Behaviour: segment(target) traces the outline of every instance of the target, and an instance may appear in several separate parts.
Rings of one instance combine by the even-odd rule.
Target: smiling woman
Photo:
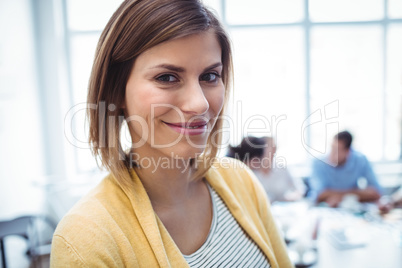
[[[204,61],[198,66],[209,69],[198,70],[196,82],[202,81],[203,90],[209,84],[211,88],[214,83],[206,83],[213,74],[216,79],[217,86],[223,86],[224,99],[227,99],[231,72],[231,52],[229,40],[219,22],[211,12],[199,5],[198,1],[178,1],[174,5],[167,1],[129,1],[120,6],[108,23],[100,38],[90,80],[88,99],[88,104],[95,104],[96,109],[90,109],[88,113],[91,124],[90,129],[90,138],[95,156],[99,156],[102,163],[107,168],[118,178],[125,178],[133,160],[130,154],[122,150],[119,137],[122,121],[125,120],[129,125],[133,147],[141,147],[149,139],[154,139],[156,135],[163,136],[165,133],[156,133],[155,124],[140,114],[127,114],[129,109],[125,109],[126,102],[132,91],[129,84],[142,83],[140,88],[135,90],[136,96],[129,100],[136,102],[129,107],[146,106],[142,102],[146,100],[152,101],[148,110],[149,114],[168,108],[170,99],[183,95],[183,89],[192,85],[193,81],[189,80],[188,74],[195,75],[193,70],[187,69],[176,64],[185,64],[189,68],[194,68],[195,54],[201,59],[207,54],[211,62]],[[209,168],[211,160],[216,156],[222,133],[215,131],[221,127],[222,121],[219,117],[225,108],[216,114],[216,124],[209,124],[209,130],[217,134],[208,136],[208,143],[201,145],[197,142],[196,146],[205,148],[201,160],[207,163],[200,166],[197,172],[199,178]],[[166,47],[166,42],[200,33],[209,31],[215,40],[202,43],[204,50],[197,53],[192,46],[201,39],[187,41],[187,45],[182,45],[183,51],[175,45]],[[196,118],[191,110],[187,115],[181,114],[179,106],[174,105],[170,108],[178,112],[176,117],[182,116],[181,121],[169,123],[185,123],[185,119],[202,121],[206,118]],[[141,133],[140,137],[132,136],[134,125]],[[154,144],[160,147],[170,147],[170,142],[162,144]],[[140,90],[151,86],[150,82],[144,85],[144,81],[154,82],[154,86],[145,90]],[[196,93],[194,100],[200,95],[190,89],[185,91]],[[215,46],[214,53],[208,51],[211,47]],[[139,76],[142,82],[132,79]],[[165,16],[169,17],[164,20],[158,19]],[[185,105],[193,105],[190,100]],[[167,92],[163,93],[157,87]],[[203,107],[194,107],[198,110]],[[169,62],[174,57],[175,61]],[[199,103],[195,105],[206,105]]]
[[[136,153],[142,157],[149,157],[149,153],[160,156],[168,156],[172,154],[176,157],[195,158],[203,152],[210,132],[216,124],[217,116],[221,113],[225,96],[225,86],[220,78],[222,73],[221,52],[220,46],[213,31],[207,31],[168,41],[151,48],[140,55],[136,60],[127,83],[125,101],[126,112],[128,117],[135,115],[143,119],[148,127],[148,138],[143,146],[136,149]],[[143,129],[138,125],[139,121],[130,121],[129,127],[131,136],[134,143],[141,142],[144,138]],[[161,149],[156,151],[156,146]]]
[[[54,235],[52,247],[51,266],[98,267],[207,267],[227,266],[256,267],[292,267],[283,242],[275,226],[264,190],[249,170],[234,160],[216,158],[222,127],[222,116],[227,99],[231,74],[231,49],[229,39],[216,17],[197,0],[133,0],[124,2],[113,15],[102,34],[99,41],[90,80],[88,97],[90,128],[90,139],[94,155],[100,157],[101,162],[111,173],[91,192],[75,205],[60,223]],[[127,122],[132,142],[131,148],[125,152],[120,145],[120,132],[123,120]]]

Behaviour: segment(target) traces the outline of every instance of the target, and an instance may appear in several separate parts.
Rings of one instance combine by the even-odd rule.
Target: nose
[[[209,107],[209,103],[206,97],[203,89],[198,80],[190,83],[186,86],[182,88],[181,101],[181,108],[182,112],[194,115],[203,115],[208,111]]]

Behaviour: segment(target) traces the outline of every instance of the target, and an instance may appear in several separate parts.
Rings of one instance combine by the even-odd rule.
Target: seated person
[[[228,155],[229,156],[240,160],[250,167],[263,185],[271,202],[278,201],[294,201],[303,197],[304,191],[304,186],[302,181],[296,181],[284,166],[279,166],[276,162],[274,157],[277,149],[274,139],[271,137],[261,137],[259,138],[250,136],[243,139],[240,145],[236,147],[230,147]]]
[[[364,202],[377,201],[381,196],[381,188],[369,162],[365,156],[351,148],[352,140],[352,135],[347,131],[343,131],[334,136],[331,151],[328,157],[323,159],[316,159],[313,164],[311,178],[309,182],[311,188],[309,196],[314,199],[317,203],[325,202],[332,207],[337,207],[346,194],[355,194],[360,202]],[[358,180],[363,177],[367,180],[367,187],[363,189],[358,188]]]
[[[402,208],[402,185],[397,191],[388,196],[386,195],[382,196],[378,203],[379,208],[382,213],[387,213],[391,210],[395,208]]]
[[[402,208],[402,187],[400,187],[397,191],[390,196],[391,201],[393,206],[398,208]]]

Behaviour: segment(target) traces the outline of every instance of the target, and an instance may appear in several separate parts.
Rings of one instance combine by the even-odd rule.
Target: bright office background
[[[235,83],[231,111],[235,123],[225,139],[233,145],[239,143],[247,128],[255,128],[250,134],[276,136],[279,148],[278,155],[284,158],[289,166],[307,167],[313,156],[320,157],[328,151],[328,143],[338,130],[349,129],[355,136],[355,147],[367,155],[375,163],[397,163],[401,161],[402,43],[402,0],[247,0],[208,0],[204,2],[215,10],[229,31],[234,47]],[[0,152],[0,217],[5,218],[40,210],[49,188],[68,183],[79,183],[97,173],[97,167],[86,143],[85,103],[89,76],[96,43],[106,22],[121,1],[110,0],[0,0]]]

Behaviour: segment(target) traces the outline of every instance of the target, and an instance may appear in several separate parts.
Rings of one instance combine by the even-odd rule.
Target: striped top
[[[207,238],[203,245],[195,252],[190,255],[183,255],[191,268],[202,267],[271,267],[267,258],[256,244],[244,231],[232,215],[223,201],[213,188],[208,185],[212,199],[213,209],[213,215],[211,227]]]

